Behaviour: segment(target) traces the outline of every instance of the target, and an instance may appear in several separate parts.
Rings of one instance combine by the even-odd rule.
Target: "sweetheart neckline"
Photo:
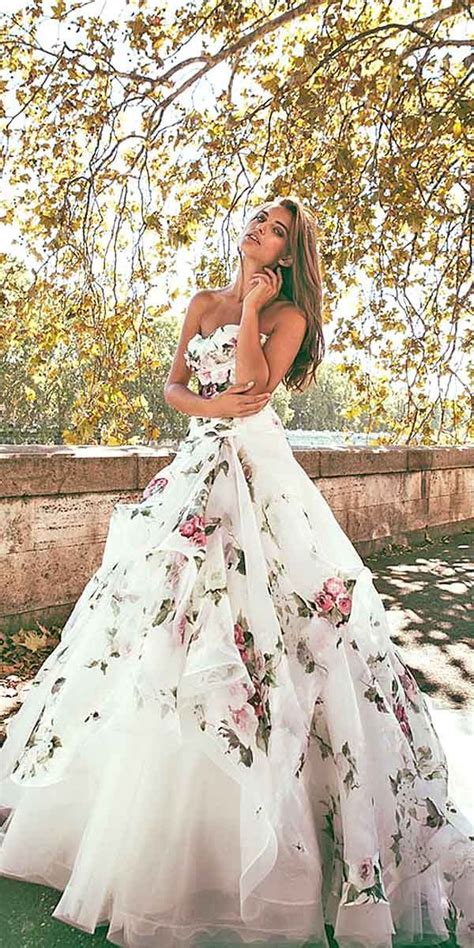
[[[219,330],[229,327],[236,329],[240,328],[241,323],[225,323],[227,324],[222,324],[214,328],[210,333],[205,336],[199,331],[192,336],[188,342],[188,345],[194,339],[198,336],[204,341],[210,338]],[[268,338],[269,334],[261,332],[259,333],[267,338]]]

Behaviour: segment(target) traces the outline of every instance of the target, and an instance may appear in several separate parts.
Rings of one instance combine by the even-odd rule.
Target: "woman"
[[[132,948],[170,948],[175,945],[250,942],[302,945],[378,946],[445,941],[457,930],[458,945],[472,944],[474,925],[469,889],[473,878],[472,846],[453,806],[446,799],[446,761],[422,694],[390,640],[384,609],[369,574],[317,489],[294,458],[269,396],[280,382],[300,388],[312,377],[323,352],[321,321],[321,276],[314,219],[296,199],[277,199],[254,212],[239,239],[240,266],[233,282],[222,289],[201,291],[190,302],[166,388],[167,401],[192,419],[174,460],[151,481],[139,503],[114,507],[102,564],[87,585],[65,627],[61,641],[37,675],[20,711],[11,720],[2,756],[4,778],[0,800],[7,809],[0,863],[2,875],[44,883],[63,891],[53,917],[88,931],[108,922],[108,940]],[[187,388],[193,371],[200,382],[198,395]]]

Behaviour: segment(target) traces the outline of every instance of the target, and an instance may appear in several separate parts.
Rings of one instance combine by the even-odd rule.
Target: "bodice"
[[[235,383],[235,352],[240,324],[229,323],[217,327],[206,337],[197,332],[188,342],[184,356],[186,364],[196,375],[199,385],[199,393],[202,397],[211,398]],[[262,342],[269,337],[264,333],[259,333]]]

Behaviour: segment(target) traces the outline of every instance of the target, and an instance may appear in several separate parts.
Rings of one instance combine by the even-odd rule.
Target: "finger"
[[[233,392],[237,393],[244,392],[248,390],[255,384],[254,380],[251,380],[246,383],[236,383],[229,387],[227,391],[229,392]]]
[[[267,274],[271,279],[272,281],[278,279],[278,275],[276,271],[269,267],[266,267]]]
[[[249,400],[245,399],[245,400],[242,404],[242,408],[252,408],[252,407],[256,408],[263,407],[267,403],[269,399]]]
[[[242,404],[250,404],[259,402],[269,398],[270,396],[266,393],[243,395],[240,400]]]

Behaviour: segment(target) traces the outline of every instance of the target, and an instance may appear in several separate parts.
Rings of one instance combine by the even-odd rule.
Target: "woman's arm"
[[[207,290],[200,290],[194,294],[189,303],[185,315],[180,336],[171,367],[164,388],[165,401],[175,409],[189,416],[209,416],[210,407],[210,400],[203,397],[191,391],[188,386],[192,371],[185,362],[184,356],[188,342],[193,336],[200,331],[201,317],[208,307],[211,299],[211,293]]]
[[[256,395],[264,391],[272,393],[281,381],[292,364],[299,350],[306,331],[306,316],[293,304],[288,302],[288,305],[280,308],[278,312],[278,320],[269,338],[264,345],[262,352],[268,367],[268,376],[265,382],[256,384],[252,389],[252,393]]]
[[[237,343],[236,356],[236,367],[235,371],[236,383],[244,382],[250,378],[256,381],[252,391],[265,391],[267,381],[269,377],[269,366],[260,341],[259,318],[259,308],[254,304],[244,302]]]

